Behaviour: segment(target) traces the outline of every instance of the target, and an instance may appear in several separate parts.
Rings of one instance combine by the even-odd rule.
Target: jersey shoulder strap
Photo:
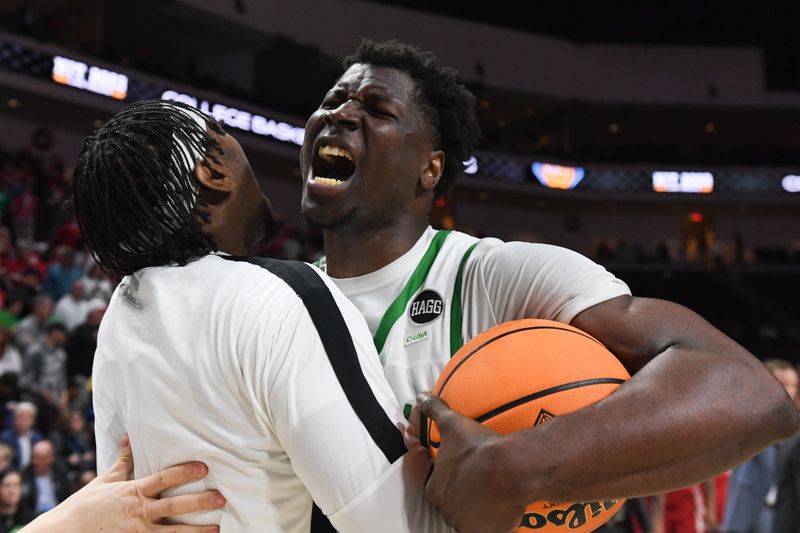
[[[405,454],[406,450],[401,433],[386,414],[374,394],[362,371],[349,329],[328,287],[311,267],[299,261],[282,261],[268,258],[223,256],[227,260],[247,262],[266,269],[289,285],[302,301],[319,335],[331,365],[350,405],[374,441],[391,464]]]
[[[379,323],[373,338],[377,351],[381,353],[391,330],[395,323],[403,314],[409,302],[424,284],[438,254],[451,231],[439,230],[433,238],[428,248],[404,287],[387,309]]]
[[[451,357],[463,346],[464,342],[462,329],[463,317],[462,290],[464,268],[468,259],[479,241],[471,244],[462,257],[457,272],[452,299],[450,319],[450,353]]]

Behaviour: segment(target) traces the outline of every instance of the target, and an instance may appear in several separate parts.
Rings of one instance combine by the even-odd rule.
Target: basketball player
[[[187,492],[205,486],[220,489],[228,500],[224,511],[187,516],[193,524],[219,524],[223,532],[301,532],[309,530],[312,496],[341,532],[450,530],[422,496],[428,461],[419,445],[408,453],[397,425],[403,422],[402,413],[383,375],[367,326],[353,305],[309,265],[247,258],[252,248],[275,229],[271,212],[239,144],[203,114],[185,105],[161,101],[144,101],[121,112],[87,139],[75,170],[74,206],[86,243],[101,268],[122,280],[113,295],[100,330],[93,372],[98,462],[101,472],[110,466],[116,441],[127,432],[133,442],[137,478],[193,457],[202,457],[211,472],[206,480],[182,488]]]
[[[437,421],[443,432],[443,441],[426,496],[461,533],[491,531],[493,525],[509,523],[532,500],[583,501],[657,493],[710,478],[800,428],[800,420],[784,391],[754,357],[690,310],[670,302],[632,297],[625,284],[583,256],[558,247],[475,238],[458,232],[436,232],[427,223],[434,199],[448,193],[479,138],[472,95],[456,81],[453,72],[437,66],[432,55],[398,42],[365,43],[343,63],[346,70],[308,120],[300,159],[303,184],[302,211],[307,220],[323,229],[326,257],[319,264],[365,316],[389,382],[401,403],[413,404],[416,394],[431,389],[443,366],[464,341],[499,323],[520,318],[543,318],[571,324],[598,338],[636,375],[609,398],[576,413],[554,419],[535,430],[502,437],[453,412],[432,396],[421,395],[422,410]]]

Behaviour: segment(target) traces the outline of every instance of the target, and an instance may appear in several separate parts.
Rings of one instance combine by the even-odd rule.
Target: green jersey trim
[[[475,247],[478,243],[476,242],[469,247],[462,257],[457,273],[452,300],[450,334],[450,345],[451,357],[463,346],[464,342],[462,331],[462,301],[461,303],[463,273],[467,259],[469,258]]]
[[[382,351],[392,327],[403,314],[410,300],[423,285],[442,246],[450,231],[439,230],[402,291],[387,309],[380,322],[373,339],[378,353]]]

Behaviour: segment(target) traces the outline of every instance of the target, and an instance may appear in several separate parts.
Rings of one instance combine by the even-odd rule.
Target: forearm
[[[70,515],[70,507],[62,504],[47,512],[40,515],[33,521],[20,530],[20,533],[46,533],[54,531],[59,531],[63,533],[80,532],[81,527],[73,525],[79,522],[74,517]]]
[[[572,414],[558,417],[531,431],[518,433],[500,441],[510,462],[523,498],[529,500],[580,501],[645,495],[693,484],[712,477],[751,456],[771,443],[788,436],[798,425],[798,415],[779,384],[769,376],[759,362],[744,352],[733,356],[677,346],[666,350],[608,398]],[[520,450],[527,450],[525,457],[520,464]]]

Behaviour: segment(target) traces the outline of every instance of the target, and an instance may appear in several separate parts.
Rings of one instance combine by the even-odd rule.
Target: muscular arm
[[[525,492],[540,499],[576,500],[634,496],[672,489],[705,480],[748,458],[771,443],[795,433],[800,425],[800,417],[781,386],[757,359],[690,310],[671,302],[622,296],[591,307],[575,317],[571,324],[599,338],[636,375],[608,398],[576,413],[558,418],[536,431],[521,433],[508,440],[507,446],[542,452],[520,456],[518,468],[535,475],[519,478]],[[558,456],[545,453],[545,449],[560,449]]]
[[[535,500],[588,501],[659,493],[707,479],[800,429],[800,416],[782,387],[754,357],[690,310],[669,302],[621,296],[583,310],[570,323],[592,334],[613,351],[635,375],[608,398],[574,413],[558,417],[532,430],[500,437],[449,410],[433,397],[422,397],[422,411],[436,420],[442,434],[442,444],[426,495],[451,523],[475,523],[475,531],[488,531],[491,522],[507,517],[508,502],[524,505]],[[443,454],[448,438],[453,445],[448,458]],[[461,526],[460,531],[474,531]]]

